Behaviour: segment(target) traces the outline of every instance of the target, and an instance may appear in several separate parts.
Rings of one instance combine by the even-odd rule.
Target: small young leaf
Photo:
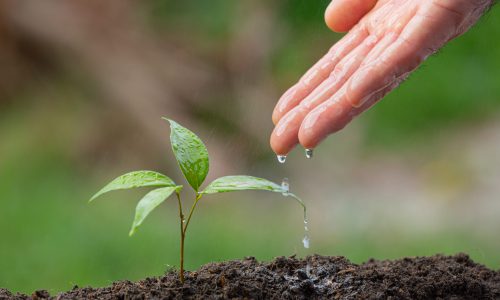
[[[220,193],[225,192],[245,190],[264,190],[276,192],[284,192],[281,186],[275,183],[268,180],[251,176],[237,175],[235,176],[227,176],[219,178],[210,183],[201,193],[206,194]]]
[[[170,138],[174,154],[182,172],[190,185],[197,191],[205,179],[209,169],[209,161],[208,152],[204,144],[199,137],[194,134],[193,132],[183,127],[174,121],[164,118],[170,123],[171,131]]]
[[[136,230],[142,223],[147,216],[152,211],[160,204],[168,198],[174,191],[178,190],[182,186],[174,186],[172,187],[165,187],[157,189],[151,191],[142,198],[137,205],[135,213],[134,221],[131,229],[129,233],[130,236],[134,234]]]
[[[295,195],[286,190],[281,186],[275,183],[268,180],[251,176],[238,175],[234,176],[227,176],[219,178],[210,183],[200,194],[210,194],[228,192],[234,191],[251,190],[261,190],[274,192],[278,192],[284,194],[293,198],[305,209],[306,209],[305,205],[301,199]]]
[[[123,175],[115,179],[103,188],[90,199],[89,202],[92,201],[101,195],[110,191],[140,187],[165,186],[171,187],[175,187],[176,185],[170,178],[160,173],[152,171],[135,171]]]

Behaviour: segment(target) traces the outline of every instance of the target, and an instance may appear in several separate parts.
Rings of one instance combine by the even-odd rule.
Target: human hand
[[[345,127],[353,118],[366,110],[397,86],[430,55],[434,53],[452,39],[466,32],[492,4],[491,0],[335,0],[327,8],[325,15],[326,22],[333,31],[350,31],[293,86],[280,98],[274,110],[272,118],[275,125],[270,141],[271,147],[277,154],[286,155],[299,142],[305,149],[313,149],[327,136]]]

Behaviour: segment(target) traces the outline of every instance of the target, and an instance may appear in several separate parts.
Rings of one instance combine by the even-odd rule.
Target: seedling
[[[91,198],[90,202],[105,193],[116,190],[127,189],[139,187],[156,187],[138,202],[135,212],[135,217],[129,235],[132,236],[150,213],[170,196],[175,193],[178,204],[180,227],[180,280],[184,283],[184,244],[188,226],[199,201],[204,195],[245,190],[261,190],[281,193],[294,199],[301,205],[304,211],[304,218],[306,213],[306,208],[301,199],[288,191],[288,186],[281,186],[265,179],[249,176],[227,176],[216,179],[202,190],[200,188],[206,177],[209,169],[209,158],[207,149],[201,139],[192,132],[171,120],[163,118],[170,123],[171,132],[170,137],[173,153],[184,176],[195,193],[194,200],[186,218],[182,205],[181,196],[182,185],[178,185],[171,179],[165,175],[154,171],[136,171],[125,174],[113,180]]]

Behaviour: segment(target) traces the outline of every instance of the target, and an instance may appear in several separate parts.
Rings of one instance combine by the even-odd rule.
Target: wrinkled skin
[[[305,148],[315,148],[325,137],[343,128],[355,117],[369,108],[398,85],[429,56],[438,50],[451,40],[466,32],[492,4],[491,0],[334,0],[327,9],[325,15],[327,25],[334,31],[350,31],[337,43],[293,86],[281,97],[274,110],[272,118],[275,125],[270,142],[272,149],[278,154],[287,154],[298,142]]]

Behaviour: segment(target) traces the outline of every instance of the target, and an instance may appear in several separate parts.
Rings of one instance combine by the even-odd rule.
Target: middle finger
[[[330,74],[329,77],[320,84],[298,105],[283,116],[277,124],[271,136],[271,146],[277,154],[286,155],[298,142],[298,134],[302,121],[309,112],[332,96],[347,80],[358,68],[366,56],[375,46],[378,40],[376,36],[372,35],[364,40],[359,46],[341,60]]]

